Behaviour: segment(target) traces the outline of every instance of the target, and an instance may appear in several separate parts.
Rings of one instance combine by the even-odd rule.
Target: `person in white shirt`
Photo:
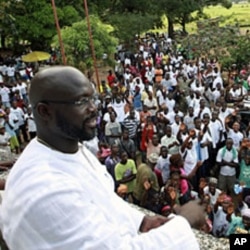
[[[166,184],[170,176],[170,162],[169,160],[171,155],[168,154],[168,150],[166,146],[161,146],[160,155],[155,166],[155,168],[161,172],[162,180],[163,180],[163,184]]]
[[[179,110],[179,104],[175,104],[175,105],[172,111],[169,111],[169,116],[170,120],[169,121],[171,125],[173,122],[174,122],[176,114],[177,116],[177,113],[182,120],[184,116],[184,115],[182,111]]]
[[[212,141],[211,132],[209,127],[210,119],[209,114],[205,113],[202,120],[203,121],[202,128],[199,134],[199,141],[200,159],[203,163],[200,169],[200,177],[202,177],[204,178],[210,175],[210,168],[212,167],[210,163],[210,157],[209,153],[211,152],[210,149],[212,145],[213,139]]]
[[[148,98],[145,99],[143,104],[148,107],[148,109],[152,115],[153,122],[155,119],[155,117],[157,109],[157,102],[156,98],[153,97],[153,93],[150,91],[148,93]]]
[[[232,128],[230,128],[228,122],[229,124],[229,120],[226,120],[225,125],[226,126],[227,136],[232,139],[234,143],[233,144],[236,149],[239,150],[241,142],[244,136],[242,132],[240,132],[240,124],[238,122],[234,122],[232,126]]]
[[[20,90],[19,91],[21,99],[23,99],[25,104],[28,104],[28,100],[27,89],[27,84],[20,79],[18,79],[16,88]]]
[[[153,85],[153,81],[155,74],[154,76],[154,71],[155,69],[151,66],[153,65],[149,65],[149,69],[147,70],[145,74],[145,78],[146,78],[150,85]]]
[[[9,88],[5,86],[3,82],[0,82],[0,95],[2,104],[4,107],[8,107],[12,106],[10,104],[10,90]]]
[[[15,68],[13,64],[10,64],[7,69],[8,83],[12,83],[16,81],[15,74]]]
[[[210,154],[209,161],[211,162],[211,166],[215,164],[216,155],[221,144],[222,144],[224,137],[223,138],[223,133],[224,129],[223,124],[218,117],[219,113],[218,111],[214,110],[212,112],[212,117],[208,125],[210,133],[212,140],[212,146],[210,149]]]
[[[18,123],[17,121],[15,129],[19,142],[20,146],[21,145],[23,141],[23,140],[26,142],[30,141],[28,139],[26,128],[26,124],[24,116],[25,114],[23,110],[19,107],[17,106],[17,102],[15,101],[12,102],[12,107],[10,109],[10,113],[11,113],[15,114],[18,120]],[[20,134],[21,131],[22,135],[23,138],[21,140]]]
[[[194,114],[194,110],[192,106],[189,106],[188,109],[188,113],[184,116],[183,123],[186,124],[187,128],[189,129],[193,129],[194,127],[194,120],[195,116]]]
[[[221,190],[217,188],[218,183],[218,179],[214,178],[215,177],[210,177],[208,182],[208,186],[207,184],[203,189],[203,194],[206,195],[206,194],[209,195],[210,199],[210,204],[211,204],[213,208],[217,200],[219,195],[221,194]]]
[[[32,107],[31,109],[30,105],[27,109],[27,113],[25,113],[24,118],[27,124],[27,127],[29,135],[29,139],[32,139],[36,137],[36,125],[32,111]]]
[[[132,207],[114,192],[114,181],[106,169],[98,160],[82,143],[95,137],[97,114],[93,96],[94,92],[87,78],[77,69],[67,66],[56,66],[44,70],[36,74],[31,83],[30,99],[37,127],[37,137],[32,140],[25,149],[13,167],[7,180],[2,204],[0,210],[0,227],[4,239],[10,249],[29,250],[107,249],[173,249],[180,250],[184,248],[192,250],[200,249],[190,224],[199,228],[205,224],[203,207],[192,201],[180,208],[180,216],[171,215],[167,218],[159,215],[151,216],[146,216],[141,212]]]
[[[210,117],[211,117],[211,113],[210,108],[206,106],[206,102],[205,99],[201,99],[200,101],[200,105],[199,108],[194,110],[195,115],[201,118],[202,119],[204,114],[208,114],[209,116]]]
[[[179,114],[175,115],[174,122],[170,125],[172,129],[172,134],[177,137],[177,135],[179,131],[181,124],[181,120],[179,115],[177,115]]]
[[[116,119],[116,121],[122,123],[124,121],[125,117],[125,110],[124,108],[126,104],[126,101],[124,100],[119,96],[117,96],[115,100],[112,102],[112,106],[117,116]]]
[[[166,135],[162,136],[161,141],[160,140],[162,146],[166,146],[168,150],[169,154],[175,154],[179,153],[179,148],[180,144],[176,137],[172,132],[172,127],[169,125],[167,125],[165,129],[165,134]]]
[[[198,140],[193,129],[192,129],[190,130],[189,130],[188,134],[185,138],[185,139],[181,145],[180,150],[183,160],[183,167],[185,171],[185,173],[190,182],[193,186],[195,190],[198,190],[198,177],[197,172],[201,166],[202,165],[202,161],[200,161],[197,154],[197,150]]]
[[[233,145],[233,141],[231,138],[227,138],[226,142],[226,146],[220,148],[217,154],[216,162],[220,168],[219,178],[218,185],[219,189],[227,193],[234,194],[234,185],[236,182],[236,168],[239,167],[238,160],[238,152],[234,146]]]

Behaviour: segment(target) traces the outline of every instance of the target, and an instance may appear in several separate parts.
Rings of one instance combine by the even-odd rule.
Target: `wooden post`
[[[62,40],[60,27],[58,19],[56,7],[55,2],[54,0],[51,0],[52,4],[53,12],[56,26],[58,37],[59,42],[60,46],[60,47],[63,63],[65,65],[67,64],[65,54],[63,42]]]
[[[91,27],[89,18],[88,9],[87,0],[84,0],[84,6],[85,14],[87,22],[89,37],[90,41],[90,45],[92,54],[92,57],[94,65],[95,72],[96,76],[98,92],[100,92],[100,84],[98,71],[97,64],[96,60],[95,51],[92,35]]]

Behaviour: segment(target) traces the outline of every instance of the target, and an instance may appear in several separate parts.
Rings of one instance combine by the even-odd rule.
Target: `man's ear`
[[[42,118],[40,119],[46,120],[50,120],[52,115],[51,110],[48,104],[44,103],[38,103],[36,108],[37,110],[38,115]]]

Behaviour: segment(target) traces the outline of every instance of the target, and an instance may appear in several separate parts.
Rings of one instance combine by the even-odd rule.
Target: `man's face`
[[[212,121],[215,121],[217,118],[218,117],[218,113],[216,112],[212,112]]]
[[[238,132],[240,127],[239,123],[235,122],[232,127],[235,132]]]
[[[194,112],[194,111],[193,107],[189,107],[188,110],[188,111],[191,116]]]
[[[179,124],[180,120],[180,116],[178,115],[176,115],[175,118],[174,118],[176,123]]]
[[[201,125],[201,120],[200,119],[196,119],[195,123],[195,127],[196,129],[200,129]]]
[[[168,154],[168,152],[166,148],[165,148],[161,150],[161,154],[163,158],[167,158]]]
[[[205,107],[205,102],[206,101],[202,100],[200,102],[200,107],[203,107],[201,108]]]
[[[245,229],[249,230],[250,228],[250,217],[244,216],[242,217],[242,221],[245,227]]]
[[[111,122],[115,122],[116,117],[114,113],[111,113],[110,116],[110,120]]]
[[[128,131],[124,131],[123,133],[123,137],[124,139],[128,139],[129,138],[129,134]]]
[[[154,135],[152,139],[152,144],[156,146],[158,145],[159,141],[157,135]]]
[[[211,183],[209,185],[209,192],[213,194],[215,194],[216,189],[216,185]]]
[[[210,119],[209,115],[204,115],[203,119],[203,123],[206,125],[209,124]]]
[[[233,144],[233,140],[229,139],[226,141],[226,147],[228,151],[229,149],[229,152],[232,148]]]
[[[171,127],[167,127],[166,130],[166,135],[169,137],[171,137],[172,133],[172,131]]]
[[[121,155],[121,162],[122,164],[126,164],[128,159],[128,156],[126,152],[123,152]]]
[[[55,129],[57,134],[61,134],[61,136],[66,137],[70,139],[81,141],[86,141],[90,140],[94,138],[96,134],[97,109],[93,101],[90,101],[84,104],[78,105],[67,105],[62,110],[62,107],[55,110],[55,125],[56,125]],[[85,93],[86,93],[84,97],[77,99],[80,101],[86,97],[92,97],[93,91],[91,86],[86,86],[88,87],[83,87],[86,89]]]
[[[116,154],[119,152],[119,147],[117,145],[113,145],[111,149],[112,152]]]
[[[135,112],[136,111],[132,110],[130,112],[130,116],[133,120],[135,117]]]

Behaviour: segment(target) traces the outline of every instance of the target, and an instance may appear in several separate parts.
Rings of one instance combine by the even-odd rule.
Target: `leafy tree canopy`
[[[240,67],[245,64],[249,64],[250,53],[248,48],[250,47],[250,36],[241,34],[238,26],[228,26],[220,27],[218,20],[211,19],[203,23],[200,28],[196,34],[189,35],[185,38],[180,41],[182,47],[186,49],[191,59],[201,57],[218,58],[224,68],[229,68],[234,62]],[[215,21],[218,21],[216,26]]]
[[[77,22],[70,26],[63,28],[61,31],[63,41],[68,63],[75,66],[81,67],[83,69],[90,68],[93,64],[91,51],[87,24],[86,20],[82,20],[84,21]],[[95,53],[97,60],[101,60],[104,54],[107,54],[108,56],[112,56],[118,43],[117,39],[116,39],[109,34],[114,30],[112,26],[103,23],[97,16],[91,15],[90,19],[93,41],[95,49]],[[56,35],[53,39],[53,43],[55,46],[59,46],[58,38]],[[107,60],[112,58],[109,57]]]

